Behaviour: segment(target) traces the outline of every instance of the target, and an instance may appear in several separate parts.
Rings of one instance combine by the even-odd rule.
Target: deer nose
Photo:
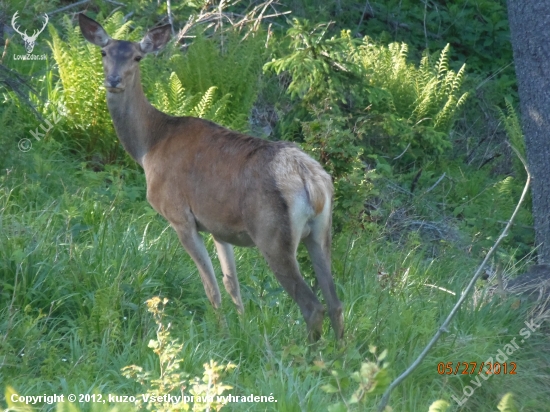
[[[107,76],[107,82],[109,86],[114,88],[118,86],[122,79],[121,80],[121,76],[117,75],[111,75]]]

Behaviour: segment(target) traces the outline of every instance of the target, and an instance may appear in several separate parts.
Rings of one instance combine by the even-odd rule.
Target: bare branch
[[[55,13],[63,12],[69,9],[83,5],[90,2],[90,0],[82,0],[75,3],[71,4],[68,5],[55,10],[48,13],[50,15],[57,14]]]
[[[35,106],[28,97],[28,92],[33,93],[39,100],[43,100],[40,95],[33,87],[30,82],[15,71],[8,68],[2,64],[0,64],[0,84],[4,84],[9,89],[16,93],[19,98],[23,102],[30,108],[42,122],[44,119],[40,112],[38,112]]]
[[[441,176],[430,188],[426,190],[423,194],[424,195],[428,193],[434,189],[444,178],[446,175],[445,171]]]
[[[171,10],[171,4],[170,0],[167,0],[167,9],[168,19],[171,26],[172,37],[173,36],[175,35],[173,20]]]
[[[186,38],[192,38],[196,36],[190,34],[194,28],[200,25],[206,25],[207,28],[214,27],[214,31],[224,31],[223,22],[227,21],[231,27],[240,30],[248,26],[248,31],[243,39],[247,37],[250,33],[256,32],[259,28],[261,23],[269,18],[279,17],[290,13],[290,11],[282,12],[278,12],[274,7],[275,0],[267,0],[252,8],[249,12],[244,15],[225,11],[226,8],[234,4],[235,1],[220,2],[218,6],[209,5],[211,9],[205,8],[201,10],[199,14],[190,16],[187,22],[179,32],[176,41],[179,42]],[[268,8],[274,9],[274,13],[264,14]]]
[[[393,159],[393,160],[397,160],[403,156],[409,148],[411,144],[410,141],[404,150],[401,154],[394,158]]]

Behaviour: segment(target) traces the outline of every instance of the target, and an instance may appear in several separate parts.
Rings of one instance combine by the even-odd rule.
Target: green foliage
[[[153,315],[156,326],[157,324],[156,340],[151,340],[148,345],[158,357],[160,372],[157,378],[155,371],[144,371],[144,367],[133,365],[127,366],[122,369],[122,373],[126,378],[134,380],[143,386],[144,392],[151,397],[145,403],[141,397],[138,402],[138,407],[144,407],[148,410],[161,411],[189,411],[189,402],[180,402],[176,405],[172,402],[166,401],[163,395],[178,394],[183,395],[187,384],[191,385],[190,392],[194,398],[192,411],[214,410],[218,411],[227,403],[220,395],[233,387],[224,384],[219,380],[222,374],[235,368],[234,364],[220,365],[213,361],[204,365],[204,374],[202,378],[195,377],[189,381],[188,374],[181,372],[180,363],[184,361],[180,357],[183,345],[176,340],[171,338],[170,325],[165,325],[164,314],[164,308],[168,302],[167,298],[161,299],[157,296],[146,301],[149,312]],[[160,403],[157,399],[163,399]]]
[[[500,412],[517,412],[518,410],[515,404],[512,393],[506,393],[502,398],[497,407]]]
[[[459,109],[466,99],[468,93],[461,93],[465,70],[464,64],[457,73],[450,69],[448,63],[450,51],[449,44],[443,49],[436,61],[426,54],[422,59],[418,68],[407,62],[408,52],[408,46],[404,43],[392,43],[386,48],[374,45],[367,40],[363,46],[363,53],[359,56],[364,66],[371,85],[388,92],[387,97],[381,103],[387,105],[387,109],[401,117],[408,115],[407,121],[415,126],[423,122],[425,126],[431,126],[435,131],[446,132],[450,130],[455,113]]]
[[[444,49],[435,61],[426,54],[418,68],[407,62],[408,47],[404,44],[392,44],[387,47],[374,44],[367,36],[360,42],[352,39],[349,32],[343,31],[339,37],[325,38],[326,25],[319,25],[311,28],[308,23],[295,20],[287,35],[291,39],[288,54],[267,64],[264,69],[278,73],[287,72],[293,77],[287,90],[292,97],[302,99],[305,105],[320,98],[328,99],[327,112],[334,114],[343,113],[351,115],[347,126],[351,129],[359,116],[365,117],[365,110],[370,121],[364,131],[367,153],[395,156],[408,147],[413,146],[403,161],[411,161],[410,157],[424,159],[440,154],[451,145],[447,136],[458,111],[465,101],[467,94],[461,91],[465,72],[464,65],[457,73],[449,68],[449,45]]]
[[[520,121],[516,111],[509,97],[505,98],[506,113],[501,109],[497,107],[499,117],[510,140],[510,144],[515,147],[524,159],[526,159],[525,143]],[[514,167],[515,171],[518,176],[526,176],[524,167],[521,161],[514,155]]]
[[[435,61],[432,56],[425,54],[418,68],[407,62],[408,48],[406,44],[393,43],[386,47],[376,46],[370,39],[365,38],[357,58],[362,65],[368,82],[372,116],[374,125],[367,135],[386,135],[390,138],[381,148],[383,153],[387,153],[395,157],[408,147],[404,162],[416,159],[425,161],[438,156],[451,147],[448,136],[457,114],[467,98],[467,94],[461,91],[465,73],[464,64],[457,73],[450,69],[448,63],[450,51],[449,44],[443,49]],[[381,153],[374,139],[368,139],[374,152]],[[392,146],[401,151],[392,151]]]
[[[183,116],[187,115],[220,121],[224,117],[219,113],[224,110],[226,104],[229,99],[229,94],[216,101],[214,99],[216,88],[214,87],[209,88],[203,95],[198,94],[194,96],[188,95],[183,87],[179,78],[173,71],[168,82],[161,80],[157,81],[153,100],[156,107],[163,112],[176,116]]]
[[[208,96],[217,103],[215,120],[221,124],[232,129],[243,131],[248,130],[248,120],[252,106],[257,97],[259,77],[261,73],[261,68],[265,58],[265,36],[260,33],[242,39],[236,29],[207,39],[204,35],[198,35],[184,54],[178,53],[172,55],[170,63],[181,82],[183,88],[193,95]]]
[[[285,55],[265,65],[265,69],[290,75],[291,79],[287,91],[293,99],[300,99],[296,111],[291,111],[286,120],[290,124],[282,138],[302,140],[306,150],[314,155],[334,177],[336,189],[336,217],[348,216],[357,217],[366,199],[374,173],[365,171],[365,164],[374,160],[379,173],[391,174],[393,169],[402,170],[437,158],[451,146],[448,136],[457,113],[468,95],[462,92],[465,68],[455,72],[449,68],[449,46],[445,48],[436,60],[426,54],[418,67],[407,61],[408,47],[404,44],[391,44],[387,47],[378,45],[366,36],[362,41],[352,39],[349,31],[343,31],[339,37],[325,38],[327,25],[311,26],[308,22],[295,20],[288,32],[289,45]],[[387,157],[395,159],[393,166],[387,161]],[[303,117],[300,123],[294,121],[295,116]]]
[[[355,225],[360,216],[366,197],[374,195],[373,182],[377,177],[373,170],[366,171],[362,159],[363,150],[360,144],[361,130],[347,130],[344,117],[332,116],[320,109],[313,108],[316,119],[301,123],[304,139],[301,147],[320,162],[333,178],[335,192],[333,216],[335,227],[339,229],[346,224]]]
[[[312,0],[293,0],[292,7],[294,16],[312,19],[315,23],[336,20],[335,31],[349,28],[353,30],[354,35],[368,35],[384,42],[406,42],[418,57],[425,48],[432,51],[444,48],[447,43],[451,43],[455,51],[455,59],[461,62],[468,61],[469,68],[476,72],[487,73],[499,71],[513,61],[507,17],[506,1],[502,0],[456,0],[451,2],[439,0],[420,2],[413,0],[370,0],[366,3],[353,0],[342,0],[322,3]],[[514,68],[508,67],[508,73],[512,73]]]
[[[405,41],[418,49],[427,48],[431,50],[441,49],[447,43],[452,43],[459,61],[467,60],[470,67],[477,71],[496,71],[512,60],[512,55],[509,40],[509,30],[507,22],[506,6],[504,0],[479,0],[474,3],[464,0],[450,2],[440,1],[432,1],[424,4],[412,1],[400,2],[396,0],[371,2],[372,8],[372,18],[368,19],[361,28],[361,32],[376,33],[385,32],[394,39],[400,41]],[[495,54],[495,50],[501,51]]]
[[[460,160],[450,160],[444,163],[432,164],[425,168],[417,182],[418,193],[414,203],[417,213],[424,216],[433,216],[427,220],[438,218],[443,211],[446,219],[453,219],[455,224],[471,243],[469,248],[475,256],[491,247],[512,214],[521,195],[525,181],[523,175],[490,176],[487,169],[466,165]],[[520,209],[510,233],[503,241],[502,256],[512,260],[520,259],[531,253],[534,236],[532,217],[529,204],[525,204]],[[439,181],[439,183],[427,195],[423,194]],[[412,172],[407,178],[401,177],[405,182],[411,179]]]
[[[369,351],[375,359],[374,361],[362,362],[360,370],[352,373],[348,376],[342,376],[342,372],[335,370],[331,371],[332,378],[330,383],[324,385],[320,388],[327,393],[339,393],[344,402],[329,406],[328,411],[333,412],[354,410],[360,406],[363,410],[369,397],[382,394],[387,388],[391,381],[387,371],[388,363],[383,361],[387,355],[387,350],[385,350],[377,356],[376,353],[376,347],[370,346]],[[357,386],[347,401],[343,391],[350,385],[352,380]]]
[[[289,40],[288,46],[282,52],[282,56],[265,65],[263,70],[272,70],[278,74],[287,71],[291,78],[287,91],[292,98],[302,99],[306,104],[320,98],[328,98],[332,101],[343,99],[342,92],[347,80],[355,79],[357,74],[353,72],[354,66],[347,64],[347,58],[353,51],[354,46],[348,32],[343,32],[341,36],[327,39],[326,35],[329,24],[319,24],[312,27],[308,20],[302,20],[294,19],[292,25],[288,30],[286,35]]]
[[[33,145],[37,143],[28,130],[34,130],[37,126],[39,121],[36,116],[28,106],[18,98],[14,91],[0,90],[0,123],[3,131],[0,135],[0,145],[5,149],[0,152],[0,166],[7,168],[13,164],[14,159],[11,153],[18,148],[18,142],[22,139],[29,139]]]

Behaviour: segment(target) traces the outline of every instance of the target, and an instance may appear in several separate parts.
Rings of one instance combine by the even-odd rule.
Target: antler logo
[[[16,21],[18,17],[18,11],[12,16],[12,26],[16,32],[20,34],[24,41],[26,50],[28,54],[32,53],[35,45],[36,40],[38,36],[44,29],[48,23],[49,19],[47,14],[44,14],[44,24],[40,30],[35,30],[31,36],[27,35],[26,30],[23,32],[20,31],[18,26],[16,26]]]

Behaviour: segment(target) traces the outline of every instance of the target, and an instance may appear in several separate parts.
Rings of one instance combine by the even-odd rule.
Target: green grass
[[[426,285],[437,285],[460,294],[478,262],[454,244],[440,245],[437,257],[430,256],[413,233],[399,244],[389,242],[382,228],[340,233],[334,237],[333,268],[340,296],[345,305],[346,337],[342,348],[335,344],[327,320],[323,339],[316,347],[307,347],[305,326],[297,307],[281,289],[256,249],[235,249],[246,314],[240,319],[226,293],[222,293],[228,329],[221,328],[204,294],[197,269],[179,244],[176,235],[145,201],[145,182],[140,172],[111,165],[98,173],[50,149],[45,141],[26,154],[13,149],[9,167],[0,174],[0,388],[10,385],[21,395],[88,393],[131,395],[146,392],[137,383],[122,376],[120,370],[131,363],[158,372],[158,359],[147,346],[157,327],[143,302],[156,295],[169,298],[164,321],[171,323],[171,337],[182,341],[182,369],[192,376],[202,376],[203,364],[212,359],[221,364],[233,363],[238,366],[223,379],[233,395],[273,395],[277,404],[229,404],[224,410],[321,411],[340,400],[337,394],[327,394],[320,388],[332,379],[328,370],[336,370],[345,375],[357,370],[369,354],[369,344],[388,351],[390,377],[396,377],[417,357],[458,297]],[[393,393],[390,403],[395,411],[426,411],[433,401],[461,394],[471,377],[437,375],[437,362],[485,361],[518,334],[528,316],[524,306],[512,310],[511,301],[468,300],[445,335],[418,370]],[[518,376],[495,376],[478,388],[461,410],[494,410],[502,394],[512,391],[524,411],[540,411],[546,409],[549,355],[543,348],[548,342],[542,329],[531,337],[511,358],[518,364]],[[303,270],[309,282],[313,283],[312,269],[305,263]],[[372,396],[365,409],[374,411],[378,398]],[[322,360],[329,368],[319,370],[313,362]],[[354,390],[353,383],[342,391],[348,398]],[[211,256],[216,256],[211,240],[207,241]],[[82,410],[90,410],[90,404],[81,404]],[[216,273],[220,273],[218,261],[214,259]]]

